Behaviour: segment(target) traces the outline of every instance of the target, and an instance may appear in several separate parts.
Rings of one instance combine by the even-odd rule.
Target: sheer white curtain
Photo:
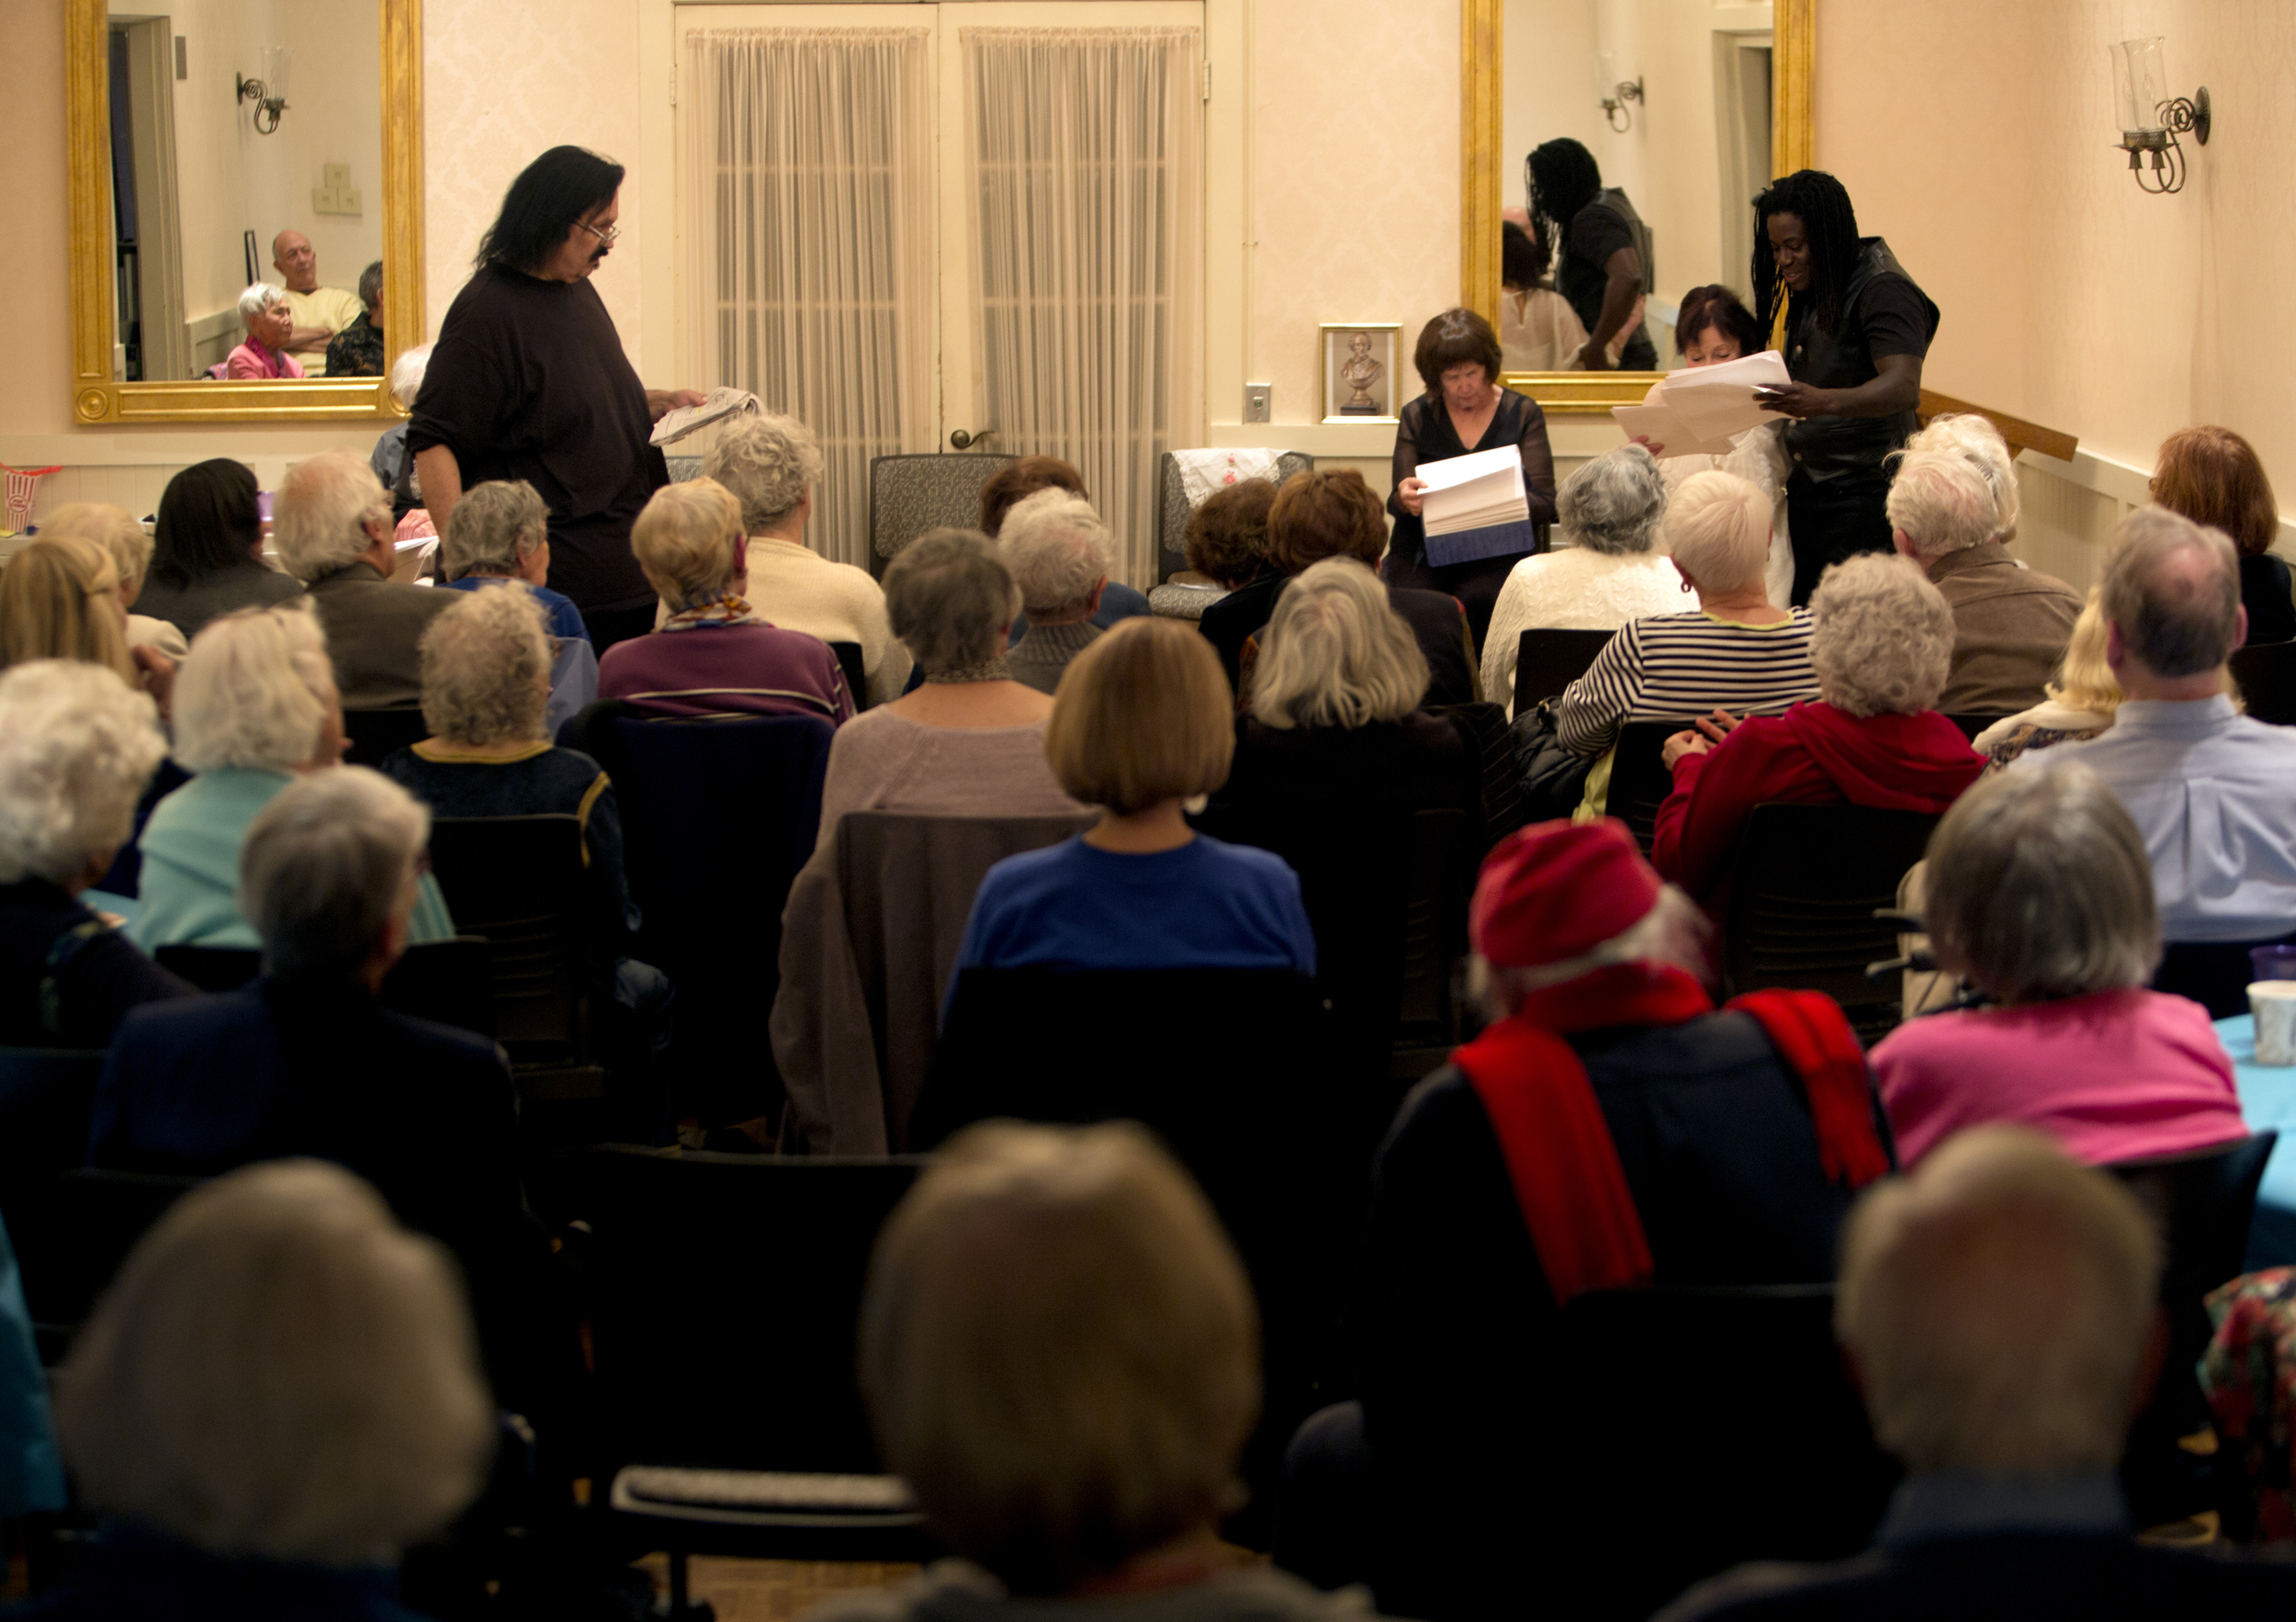
[[[931,450],[936,434],[933,346],[935,235],[930,32],[890,29],[701,30],[688,36],[678,107],[688,328],[699,387],[738,386],[806,423],[820,439],[827,466],[808,537],[825,557],[867,566],[868,462],[874,455]]]
[[[1156,580],[1156,473],[1162,451],[1201,443],[1201,96],[1199,33],[1178,28],[1072,30],[962,28],[968,177],[979,203],[973,212],[977,419],[995,427],[998,451],[1055,455],[1075,465],[1122,546],[1120,576],[1143,589]]]

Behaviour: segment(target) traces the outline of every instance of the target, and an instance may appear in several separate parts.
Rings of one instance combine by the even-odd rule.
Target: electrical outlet
[[[1271,406],[1272,386],[1265,383],[1246,384],[1243,421],[1247,423],[1266,423],[1271,422]]]
[[[323,184],[326,188],[339,191],[348,188],[351,184],[350,164],[330,163],[323,164]]]
[[[339,195],[334,189],[327,187],[313,188],[311,195],[313,212],[317,214],[332,214],[337,212],[337,198]]]
[[[358,189],[347,187],[338,191],[338,213],[356,217],[362,213],[362,195]]]

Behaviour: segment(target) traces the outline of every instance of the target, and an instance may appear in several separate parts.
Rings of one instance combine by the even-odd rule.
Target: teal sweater
[[[253,927],[240,913],[236,900],[240,851],[247,828],[263,808],[295,780],[290,774],[262,770],[222,768],[203,772],[157,803],[141,836],[141,916],[131,933],[146,952],[172,944],[254,949],[262,945]],[[435,882],[427,873],[422,877],[408,939],[417,944],[453,937],[453,922]]]

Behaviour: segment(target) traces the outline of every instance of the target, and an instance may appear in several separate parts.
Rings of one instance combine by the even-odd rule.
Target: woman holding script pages
[[[1394,489],[1387,506],[1396,518],[1381,575],[1393,586],[1442,591],[1459,599],[1480,650],[1501,588],[1517,559],[1540,548],[1535,527],[1552,522],[1556,511],[1553,464],[1543,412],[1531,399],[1499,387],[1502,350],[1488,322],[1470,310],[1453,308],[1426,323],[1417,342],[1413,362],[1426,391],[1402,409],[1393,460]],[[1515,448],[1521,461],[1525,516],[1516,522],[1429,538],[1424,516],[1427,482],[1416,476],[1421,466],[1503,447]]]

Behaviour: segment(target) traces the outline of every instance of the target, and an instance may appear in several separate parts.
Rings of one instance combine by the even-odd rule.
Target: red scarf
[[[1680,970],[1646,963],[1615,964],[1527,997],[1512,1016],[1494,1024],[1453,1056],[1478,1093],[1500,1143],[1516,1199],[1558,1304],[1587,1291],[1648,1284],[1655,1270],[1648,1241],[1613,1140],[1582,1064],[1563,1034],[1623,1026],[1672,1026],[1714,1010],[1713,1002],[1694,978]],[[1864,1054],[1840,1009],[1821,993],[1772,990],[1736,998],[1728,1007],[1754,1018],[1806,1088],[1828,1177],[1853,1188],[1878,1178],[1890,1169],[1874,1126]]]

